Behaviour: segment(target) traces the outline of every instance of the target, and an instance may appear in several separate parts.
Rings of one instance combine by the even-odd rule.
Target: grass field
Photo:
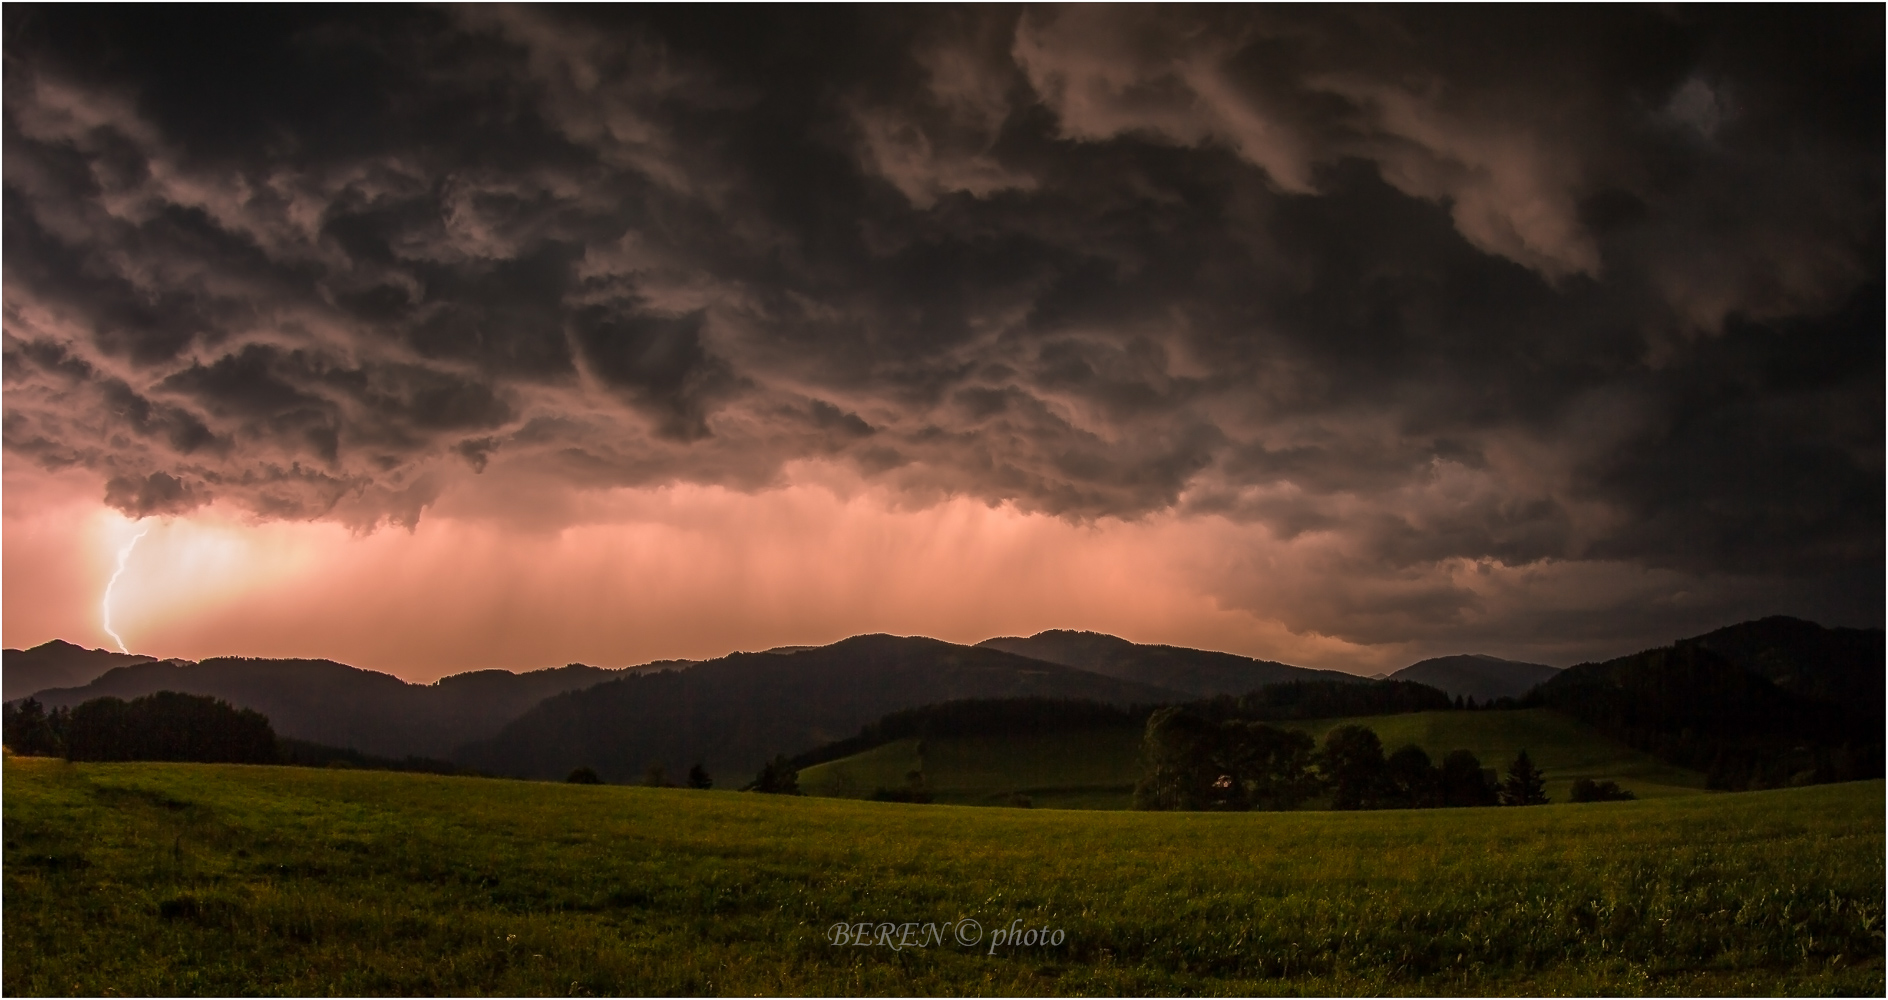
[[[902,740],[801,772],[801,787],[810,794],[864,798],[878,788],[904,788],[909,772],[921,769],[938,802],[1002,806],[1021,793],[1039,807],[1128,809],[1140,770],[1141,728],[1132,727],[1030,736],[981,736],[926,739],[921,762],[915,739]],[[1487,767],[1503,768],[1524,747],[1547,776],[1549,798],[1565,802],[1576,778],[1611,779],[1645,799],[1703,791],[1705,776],[1666,764],[1616,742],[1570,718],[1545,709],[1511,711],[1446,712],[1280,723],[1283,727],[1301,729],[1320,739],[1339,724],[1356,723],[1376,730],[1387,751],[1415,742],[1438,761],[1451,749],[1472,749]]]
[[[1357,813],[1164,814],[986,809],[331,770],[197,765],[73,765],[54,760],[9,758],[5,762],[4,989],[7,994],[529,994],[1553,993],[1882,994],[1883,783],[1576,806]],[[946,922],[969,916],[987,930],[975,947],[838,947],[824,937],[834,922]],[[1012,923],[1064,932],[1059,947],[992,947],[987,931]]]

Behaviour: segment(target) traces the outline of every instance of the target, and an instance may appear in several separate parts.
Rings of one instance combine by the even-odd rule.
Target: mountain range
[[[222,657],[200,661],[176,660],[151,661],[116,667],[82,686],[38,691],[35,696],[47,707],[70,706],[98,697],[133,698],[166,690],[217,697],[239,706],[267,714],[279,735],[389,757],[446,757],[464,743],[488,736],[547,697],[619,677],[623,672],[578,664],[524,673],[489,670],[454,675],[429,685],[412,684],[390,675],[325,660]]]
[[[30,691],[50,708],[110,695],[127,699],[164,690],[214,696],[265,713],[283,736],[388,757],[433,757],[496,774],[556,778],[584,764],[611,780],[634,779],[651,763],[677,771],[702,762],[726,781],[745,780],[772,754],[793,754],[848,735],[890,712],[965,698],[1079,699],[1116,705],[1184,702],[1292,681],[1371,683],[1365,678],[1218,652],[1136,643],[1100,633],[1054,630],[1027,637],[998,637],[969,647],[921,637],[858,636],[830,644],[609,670],[580,664],[532,672],[478,671],[423,685],[330,661],[235,658],[160,661],[55,642],[3,654],[7,700]],[[1830,629],[1793,618],[1770,618],[1728,627],[1656,650],[1567,670],[1479,655],[1440,657],[1413,664],[1389,676],[1479,700],[1517,696],[1579,716],[1655,750],[1666,728],[1731,737],[1705,717],[1807,745],[1831,733],[1846,747],[1880,742],[1883,695],[1882,630]]]
[[[4,666],[0,673],[0,700],[11,701],[51,688],[74,687],[87,684],[113,668],[154,661],[154,657],[113,652],[103,649],[92,649],[55,639],[27,650],[9,649],[4,651]]]
[[[1028,637],[997,637],[976,645],[1138,683],[1151,684],[1196,697],[1243,694],[1269,684],[1308,680],[1357,682],[1365,679],[1338,671],[1310,669],[1233,654],[1162,645],[1137,644],[1111,635],[1084,631],[1050,630]]]

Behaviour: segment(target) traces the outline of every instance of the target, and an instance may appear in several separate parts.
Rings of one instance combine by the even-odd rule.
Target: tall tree
[[[1526,750],[1522,749],[1511,763],[1500,793],[1500,804],[1507,806],[1524,806],[1545,804],[1549,802],[1545,792],[1544,776],[1534,765]]]
[[[1338,726],[1327,735],[1317,764],[1333,794],[1332,807],[1339,810],[1379,808],[1389,789],[1388,774],[1380,740],[1374,731],[1357,725]]]

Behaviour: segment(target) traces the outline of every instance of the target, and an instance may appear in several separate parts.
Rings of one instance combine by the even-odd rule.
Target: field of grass
[[[805,769],[800,785],[808,794],[851,797],[868,797],[876,788],[904,788],[909,771],[922,770],[937,802],[977,805],[1005,805],[1020,793],[1036,807],[1127,809],[1140,771],[1141,728],[1129,727],[1029,736],[971,736],[927,739],[920,761],[917,739],[900,740],[851,757]],[[1502,769],[1525,747],[1548,778],[1547,793],[1553,801],[1566,802],[1571,784],[1578,778],[1611,779],[1645,799],[1703,792],[1705,776],[1664,763],[1612,740],[1573,719],[1545,709],[1509,711],[1447,712],[1277,723],[1311,733],[1318,740],[1338,725],[1354,723],[1376,730],[1387,752],[1414,742],[1438,761],[1451,750],[1466,748],[1476,753],[1486,767]]]
[[[355,771],[208,765],[73,765],[50,759],[5,760],[4,989],[7,994],[1042,994],[1541,993],[1882,994],[1884,787],[1882,782],[1578,806],[1359,813],[1193,814],[980,809]],[[975,948],[934,938],[923,948],[833,946],[826,936],[833,923],[919,924],[975,918],[984,932]],[[1012,925],[1062,931],[1059,946],[992,947],[991,930]]]

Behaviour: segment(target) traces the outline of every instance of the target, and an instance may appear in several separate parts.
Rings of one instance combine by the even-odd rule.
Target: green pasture
[[[1356,813],[1157,813],[1000,809],[238,765],[95,764],[8,757],[4,774],[4,989],[7,994],[1225,994],[1882,994],[1884,785],[1878,782],[1590,805]],[[985,929],[975,948],[948,941],[921,948],[833,946],[831,924],[938,924],[968,917]],[[1063,931],[1061,946],[993,947],[988,930],[1011,925]]]
[[[1037,807],[1129,809],[1133,786],[1140,775],[1141,728],[1131,727],[1019,736],[934,737],[923,741],[905,739],[800,772],[801,788],[810,795],[867,797],[877,788],[905,788],[910,772],[921,771],[937,802],[977,805],[1008,805],[1020,794]],[[1619,743],[1566,716],[1543,708],[1511,711],[1435,712],[1276,724],[1309,732],[1319,741],[1335,726],[1358,723],[1376,731],[1387,753],[1410,743],[1423,747],[1436,762],[1455,748],[1474,751],[1486,767],[1502,769],[1524,748],[1548,777],[1547,793],[1553,801],[1566,801],[1574,779],[1611,779],[1643,798],[1696,794],[1704,790],[1705,776],[1664,763]]]

